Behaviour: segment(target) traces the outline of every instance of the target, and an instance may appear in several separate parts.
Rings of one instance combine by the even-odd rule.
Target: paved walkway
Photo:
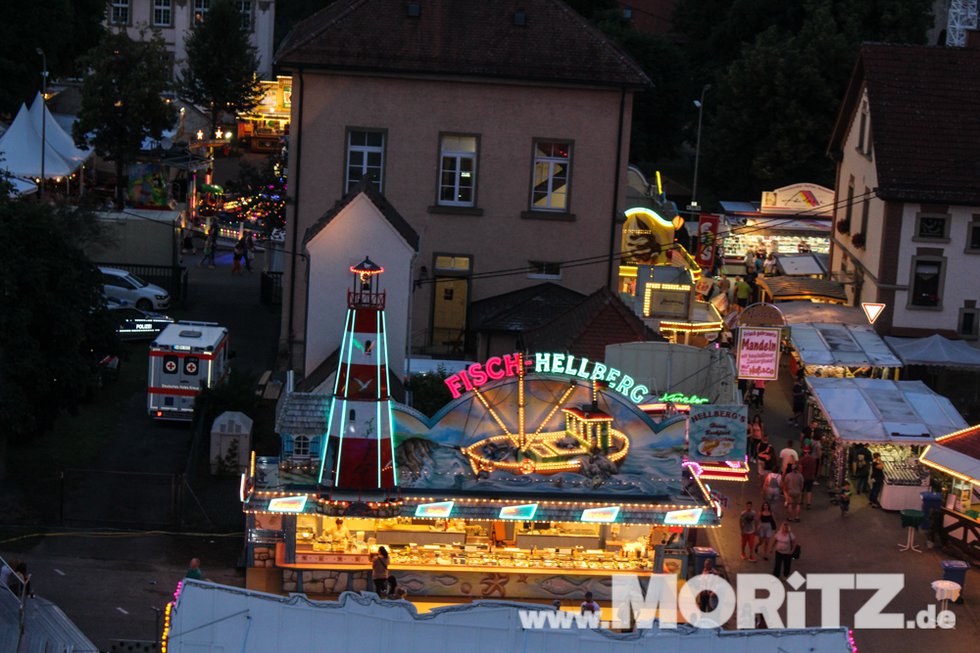
[[[936,602],[930,582],[942,578],[941,560],[960,558],[954,553],[926,548],[924,531],[915,539],[924,552],[900,552],[897,545],[906,541],[906,530],[902,528],[899,514],[870,508],[865,496],[854,496],[849,515],[841,516],[838,507],[831,505],[826,483],[814,488],[813,508],[801,511],[801,522],[792,524],[803,552],[800,560],[793,563],[793,568],[801,573],[901,573],[905,575],[905,588],[884,611],[905,614],[905,620],[914,619],[917,612]],[[855,641],[860,651],[911,651],[940,650],[944,653],[975,652],[980,640],[980,573],[974,569],[968,572],[963,604],[951,606],[957,618],[956,630],[872,630],[854,631]],[[753,471],[749,483],[713,482],[712,487],[730,499],[721,527],[710,532],[709,539],[718,551],[725,573],[730,579],[739,573],[772,573],[772,559],[754,563],[740,559],[738,516],[749,499],[757,509],[761,501],[761,481]],[[770,438],[778,452],[789,437],[798,441],[798,429],[787,424],[790,408],[789,369],[783,366],[781,383],[770,383],[765,395],[766,405],[763,417]],[[841,625],[852,626],[854,614],[874,592],[868,591],[848,591],[841,594]],[[807,593],[807,625],[819,625],[821,608],[819,591]],[[786,516],[782,505],[775,509],[778,524]]]

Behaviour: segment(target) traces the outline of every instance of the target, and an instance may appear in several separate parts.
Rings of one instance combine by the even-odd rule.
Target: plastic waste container
[[[692,550],[694,554],[694,562],[695,566],[694,571],[695,575],[701,574],[706,560],[711,559],[714,566],[719,553],[714,549],[710,547],[693,547]]]
[[[965,588],[965,580],[966,574],[970,567],[969,563],[958,560],[945,560],[940,563],[943,569],[943,580],[950,580],[960,585],[961,589],[960,596],[956,603],[963,603],[963,595]]]
[[[922,530],[930,530],[932,523],[932,510],[939,510],[942,506],[942,494],[928,491],[920,493],[922,502],[921,509],[925,516],[920,526]]]

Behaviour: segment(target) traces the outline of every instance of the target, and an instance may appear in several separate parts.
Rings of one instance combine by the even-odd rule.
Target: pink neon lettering
[[[460,389],[461,381],[458,374],[447,377],[444,382],[448,387],[450,391],[453,398],[458,398],[462,395]]]
[[[457,374],[461,379],[466,390],[469,391],[473,391],[474,387],[471,381],[467,375],[466,371],[461,371]]]
[[[468,368],[468,373],[472,380],[474,386],[479,387],[487,382],[488,375],[484,368],[484,366],[478,363],[475,363]]]
[[[501,379],[505,376],[505,372],[501,369],[502,361],[499,357],[492,357],[486,361],[485,366],[486,373],[489,378],[495,380]]]
[[[508,376],[518,376],[521,372],[521,357],[517,354],[510,355],[504,355],[503,360],[505,368],[504,373]]]

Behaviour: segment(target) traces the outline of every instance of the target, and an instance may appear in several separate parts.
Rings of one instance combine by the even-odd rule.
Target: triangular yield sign
[[[877,303],[863,302],[862,307],[868,319],[870,324],[874,324],[874,323],[884,309],[886,305],[882,303]]]

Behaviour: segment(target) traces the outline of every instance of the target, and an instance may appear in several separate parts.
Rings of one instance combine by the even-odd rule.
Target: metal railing
[[[97,262],[96,265],[125,270],[138,276],[149,283],[162,287],[170,293],[172,299],[176,301],[183,301],[187,299],[187,280],[188,276],[186,266],[166,266],[108,262]]]

